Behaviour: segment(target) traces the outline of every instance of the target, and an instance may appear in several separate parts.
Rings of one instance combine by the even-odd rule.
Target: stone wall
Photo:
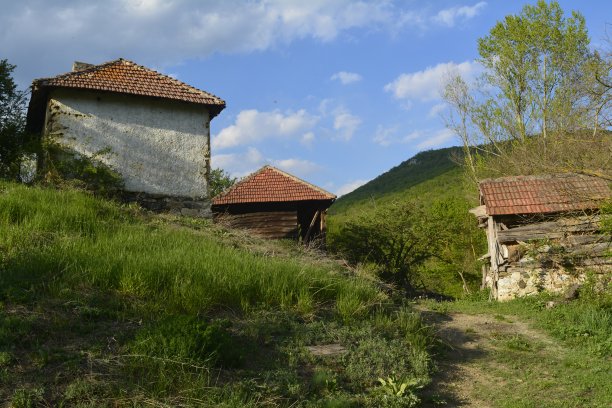
[[[210,117],[206,108],[200,105],[137,96],[79,90],[55,89],[51,93],[47,109],[44,134],[44,140],[48,143],[53,143],[77,155],[97,161],[119,174],[123,180],[125,190],[129,192],[146,193],[154,197],[187,197],[183,203],[207,202],[208,192],[207,179],[210,165],[209,132]],[[202,210],[188,207],[197,204],[185,204],[184,210]]]
[[[176,197],[160,195],[140,193],[133,193],[125,192],[122,196],[124,202],[136,202],[142,207],[154,212],[166,212],[171,214],[178,215],[201,218],[212,218],[211,205],[210,200],[204,199],[196,200],[192,198],[182,197]]]
[[[581,285],[587,278],[587,274],[583,271],[567,271],[562,268],[556,269],[545,269],[541,268],[512,270],[511,268],[504,272],[500,272],[497,284],[498,300],[503,301],[536,294],[543,291],[551,293],[563,293],[571,286],[575,284]]]
[[[607,285],[612,278],[612,242],[610,236],[596,234],[570,235],[563,238],[510,245],[504,245],[502,253],[504,262],[498,266],[497,276],[493,273],[489,272],[485,278],[485,286],[491,287],[494,298],[501,301],[509,300],[542,292],[557,293],[562,293],[572,286],[584,283],[590,273],[600,283]]]

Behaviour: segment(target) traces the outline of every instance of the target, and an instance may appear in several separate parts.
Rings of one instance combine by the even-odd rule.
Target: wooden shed
[[[213,198],[211,207],[215,221],[223,222],[232,227],[248,229],[259,235],[269,238],[290,238],[308,242],[316,238],[324,239],[326,230],[326,215],[328,207],[335,201],[336,196],[320,188],[272,166],[267,165],[248,176],[217,196]]]
[[[483,267],[483,287],[490,287],[493,299],[506,300],[543,291],[560,292],[572,285],[583,283],[589,270],[608,281],[612,272],[611,241],[610,236],[600,232],[601,216],[598,210],[603,202],[611,197],[609,182],[600,178],[569,173],[563,174],[536,176],[519,176],[485,180],[479,183],[480,197],[480,206],[469,211],[479,219],[479,226],[486,229],[488,244],[488,253],[482,257],[490,261]]]

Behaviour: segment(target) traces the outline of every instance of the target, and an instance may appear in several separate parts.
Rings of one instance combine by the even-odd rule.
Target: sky
[[[524,5],[536,2],[497,0],[423,0],[405,1],[381,0],[104,0],[0,0],[0,57],[17,66],[14,76],[19,86],[26,89],[35,78],[54,76],[69,71],[74,60],[97,64],[120,58],[129,59],[223,98],[228,107],[211,122],[212,168],[220,167],[239,178],[266,164],[271,164],[337,194],[345,194],[421,151],[459,144],[457,137],[443,125],[448,108],[439,96],[445,79],[453,72],[474,79],[479,73],[477,39],[486,36],[495,23],[510,14],[519,14]],[[568,17],[572,9],[581,12],[586,19],[592,47],[598,48],[612,28],[612,1],[608,0],[558,1]]]

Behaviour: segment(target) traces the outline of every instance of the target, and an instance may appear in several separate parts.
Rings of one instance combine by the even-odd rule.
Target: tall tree
[[[24,153],[24,148],[26,143],[24,130],[25,124],[25,104],[26,96],[24,92],[19,91],[12,77],[12,73],[16,66],[9,64],[5,58],[4,60],[0,60],[0,178],[16,180],[20,180],[21,176],[21,165]]]
[[[488,35],[478,40],[479,61],[485,70],[477,83],[470,88],[464,79],[454,77],[446,84],[444,97],[453,108],[446,125],[459,135],[465,147],[467,164],[473,179],[483,176],[491,176],[549,171],[582,171],[600,174],[605,173],[606,161],[597,157],[591,170],[574,167],[589,167],[589,159],[584,155],[591,155],[595,147],[609,154],[610,144],[594,134],[587,136],[586,128],[598,129],[607,116],[605,110],[609,108],[609,94],[605,87],[610,71],[605,59],[589,51],[589,39],[583,16],[575,11],[567,18],[558,3],[540,0],[534,5],[526,5],[518,15],[511,15],[494,25]],[[493,171],[486,167],[493,163],[498,167]],[[584,149],[584,142],[591,144],[589,149]]]
[[[551,130],[574,130],[585,125],[579,103],[584,95],[578,85],[590,58],[589,49],[589,40],[583,16],[574,10],[571,17],[565,18],[559,3],[540,0],[534,5],[526,5],[520,14],[508,16],[492,28],[489,35],[478,40],[479,61],[485,69],[484,78],[487,84],[496,88],[498,92],[497,98],[491,99],[490,104],[493,109],[509,113],[505,115],[497,115],[508,135],[522,139],[536,130],[546,137]]]

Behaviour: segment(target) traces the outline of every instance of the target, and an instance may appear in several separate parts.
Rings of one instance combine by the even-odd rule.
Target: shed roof
[[[336,196],[316,186],[269,165],[267,165],[248,176],[217,196],[212,199],[212,205],[219,205],[253,203],[290,202],[298,201],[321,200],[334,200]]]
[[[120,58],[116,60],[97,65],[92,65],[85,69],[63,74],[50,78],[43,78],[34,80],[32,86],[32,95],[28,117],[29,126],[31,130],[39,130],[44,114],[47,91],[51,88],[66,88],[92,90],[160,98],[202,105],[206,105],[211,110],[211,116],[215,116],[225,108],[225,101],[214,95],[191,86],[171,77],[137,64],[131,61]]]
[[[602,200],[612,197],[608,181],[600,178],[570,173],[562,174],[530,176],[517,176],[483,180],[479,184],[482,203],[486,206],[487,215],[536,214],[566,212],[598,208]]]

